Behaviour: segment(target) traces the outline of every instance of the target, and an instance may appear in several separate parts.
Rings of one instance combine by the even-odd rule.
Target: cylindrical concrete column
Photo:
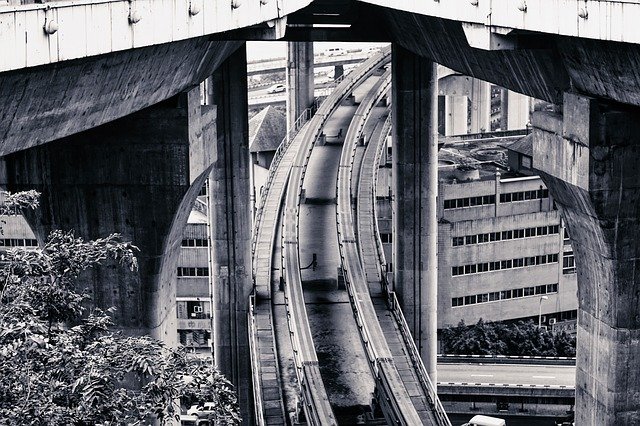
[[[640,181],[638,165],[640,161],[640,109],[605,104],[594,99],[572,94],[564,94],[563,115],[542,111],[534,113],[534,167],[540,169],[542,177],[561,210],[571,236],[578,274],[578,324],[576,374],[576,424],[606,426],[640,424],[640,242]]]
[[[313,42],[287,42],[287,68],[286,73],[287,95],[287,131],[291,130],[294,122],[302,113],[305,109],[310,107],[314,102],[314,57]]]
[[[432,381],[436,383],[437,321],[437,207],[436,203],[437,189],[437,81],[436,64],[394,44],[392,57],[393,77],[393,122],[394,142],[393,167],[393,186],[394,190],[392,202],[394,235],[393,246],[394,285],[413,336]]]
[[[447,95],[445,98],[445,136],[460,135],[467,134],[468,126],[468,100],[467,96],[453,95]]]
[[[473,79],[472,84],[472,93],[470,99],[471,103],[470,122],[470,133],[475,133],[488,132],[492,129],[490,128],[491,110],[491,86],[488,82],[476,79]]]
[[[216,156],[210,178],[209,211],[211,224],[214,314],[214,331],[213,335],[215,364],[222,373],[233,382],[236,388],[244,424],[253,424],[253,417],[248,322],[249,297],[252,291],[251,272],[251,234],[250,191],[248,137],[246,51],[243,46],[230,56],[213,75],[213,100],[217,109],[216,127],[217,133]]]

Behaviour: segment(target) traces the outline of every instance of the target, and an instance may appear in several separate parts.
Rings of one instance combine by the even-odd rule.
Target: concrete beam
[[[200,83],[217,68],[226,57],[240,46],[241,42],[213,42],[204,37],[113,53],[109,55],[96,56],[13,72],[0,74],[0,155],[5,155],[66,137],[118,119],[158,103]]]
[[[538,112],[533,115],[534,137],[534,163],[562,212],[572,238],[572,244],[576,257],[578,277],[578,323],[576,374],[576,424],[594,424],[601,425],[636,424],[640,422],[640,304],[640,244],[637,237],[640,227],[640,182],[637,165],[640,160],[640,109],[610,104],[580,95],[564,94],[563,114]]]
[[[392,52],[393,82],[393,130],[394,134],[393,179],[394,190],[392,200],[394,237],[393,244],[393,261],[394,283],[404,314],[417,346],[432,381],[436,382],[436,354],[437,338],[436,334],[437,286],[437,233],[436,210],[437,184],[437,74],[435,64],[395,44]]]

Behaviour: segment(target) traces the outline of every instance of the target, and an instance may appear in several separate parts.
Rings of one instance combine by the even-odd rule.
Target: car
[[[267,89],[267,93],[273,94],[271,93],[277,93],[286,91],[286,87],[285,84],[274,84]]]
[[[215,404],[211,402],[206,402],[201,405],[192,405],[187,411],[187,416],[195,416],[199,418],[202,417],[207,417],[215,412]]]
[[[346,53],[344,49],[340,48],[329,48],[324,51],[324,55],[327,56],[340,56],[345,54]]]

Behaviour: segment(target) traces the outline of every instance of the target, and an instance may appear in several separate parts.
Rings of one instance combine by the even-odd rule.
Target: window
[[[452,268],[452,274],[453,276],[462,275],[464,274],[464,266],[455,266],[453,267]]]
[[[525,237],[532,237],[536,236],[536,228],[529,228],[525,229]]]
[[[490,240],[491,242],[496,241],[500,241],[501,239],[501,233],[499,232],[493,232],[491,233],[490,234]]]
[[[464,300],[463,297],[456,297],[452,298],[452,307],[463,306],[464,302],[463,304]]]
[[[208,267],[177,267],[177,277],[207,277],[209,274]]]
[[[558,257],[559,257],[557,253],[553,254],[549,254],[548,257],[548,262],[550,263],[554,263],[558,262]]]
[[[535,288],[533,287],[526,287],[522,290],[524,290],[524,296],[531,296],[535,295]]]
[[[464,237],[453,237],[452,241],[452,245],[455,246],[460,246],[464,245]]]
[[[505,290],[500,292],[500,299],[504,300],[509,299],[511,299],[511,295],[512,291],[510,290]]]
[[[477,235],[471,235],[465,237],[465,244],[469,245],[470,244],[476,244],[477,242]]]
[[[485,294],[478,294],[477,297],[477,303],[485,303],[489,301],[489,294],[487,293],[483,293]]]
[[[512,292],[513,298],[518,298],[523,297],[523,290],[525,289],[520,288],[518,289],[514,289]]]
[[[513,231],[503,231],[502,234],[502,240],[508,240],[513,239]]]
[[[523,229],[513,230],[513,238],[516,239],[524,238],[525,236],[525,230]]]
[[[572,274],[576,273],[576,271],[575,260],[573,251],[566,251],[568,252],[563,252],[563,274]]]
[[[206,239],[183,239],[182,242],[181,246],[184,247],[207,247],[208,245],[208,240]]]
[[[476,295],[472,295],[470,296],[465,296],[464,301],[464,303],[465,305],[476,304]]]
[[[477,265],[477,271],[478,273],[485,272],[489,271],[489,263],[487,262],[483,263],[481,263]]]
[[[495,301],[500,300],[500,292],[493,292],[489,293],[489,301]]]
[[[478,237],[478,243],[486,243],[490,242],[490,236],[487,232],[486,234],[480,234],[476,237]]]
[[[476,273],[476,265],[474,264],[470,265],[465,265],[464,268],[464,273],[467,274],[471,274]]]
[[[539,285],[535,287],[535,294],[537,295],[542,294],[546,294],[547,292],[547,285]]]
[[[524,258],[519,258],[517,259],[513,259],[513,267],[516,268],[523,267],[524,265]]]
[[[554,226],[549,226],[549,234],[558,234],[559,232],[559,225],[552,225]]]
[[[548,228],[545,226],[541,226],[543,227],[537,227],[536,232],[537,236],[540,236],[547,235]]]
[[[520,164],[522,168],[531,169],[532,165],[532,157],[524,155],[521,154],[520,158],[521,162],[521,164]]]
[[[380,235],[381,243],[385,244],[389,244],[392,243],[392,234],[390,233],[380,233]]]
[[[558,283],[553,283],[555,284],[548,284],[547,287],[547,293],[557,293],[558,291]]]

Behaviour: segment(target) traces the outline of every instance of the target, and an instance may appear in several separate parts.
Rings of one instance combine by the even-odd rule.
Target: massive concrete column
[[[314,102],[314,57],[313,42],[287,42],[287,72],[286,76],[287,86],[287,130],[292,129],[292,125],[305,109],[310,107]]]
[[[447,95],[445,98],[445,136],[458,135],[467,134],[468,126],[468,100],[467,96],[451,95]]]
[[[81,276],[80,285],[89,289],[94,305],[102,308],[117,307],[113,316],[116,324],[124,333],[135,335],[150,334],[170,345],[177,344],[175,298],[176,264],[180,248],[182,231],[193,203],[208,173],[209,159],[207,145],[215,138],[215,129],[210,123],[215,119],[211,110],[200,107],[199,91],[197,87],[190,91],[125,117],[84,132],[7,156],[7,177],[10,190],[36,189],[42,193],[40,208],[26,215],[40,240],[44,240],[52,229],[74,230],[77,237],[96,239],[116,232],[139,247],[139,271],[131,272],[113,263],[94,269]]]
[[[394,44],[392,53],[394,141],[393,168],[393,197],[392,201],[393,219],[393,265],[395,289],[415,341],[432,381],[436,382],[437,242],[436,200],[437,192],[437,83],[436,64]]]
[[[570,232],[578,270],[578,318],[576,392],[576,425],[631,425],[640,423],[640,238],[640,171],[640,108],[606,104],[580,95],[565,94],[563,113],[537,112],[533,114],[534,136],[534,166],[542,171],[541,175],[562,212]]]
[[[216,154],[210,180],[210,203],[211,237],[213,246],[212,267],[214,282],[214,331],[213,335],[215,364],[236,386],[244,424],[253,424],[250,358],[247,317],[252,286],[251,277],[251,232],[250,191],[248,137],[246,59],[246,49],[242,47],[229,57],[212,76],[213,101],[217,109],[217,135]]]
[[[472,84],[472,91],[470,99],[471,103],[470,122],[470,133],[490,132],[491,107],[491,86],[488,82],[476,79],[473,79]]]

